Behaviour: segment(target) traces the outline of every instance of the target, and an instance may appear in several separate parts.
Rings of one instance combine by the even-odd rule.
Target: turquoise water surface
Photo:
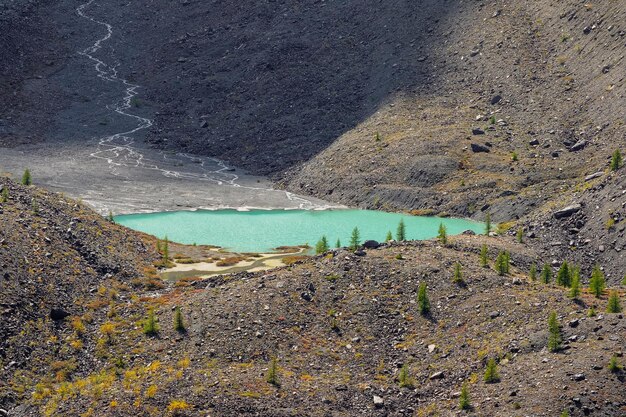
[[[237,252],[266,252],[279,246],[314,245],[323,234],[333,248],[338,238],[343,246],[348,246],[352,230],[355,226],[359,228],[362,241],[369,239],[383,241],[388,231],[392,231],[394,238],[399,221],[404,218],[407,238],[412,240],[427,239],[437,236],[440,223],[445,225],[449,235],[458,234],[466,230],[480,232],[484,230],[484,224],[463,219],[413,216],[379,211],[359,210],[328,210],[318,211],[296,210],[255,210],[251,211],[221,210],[213,211],[202,210],[198,211],[187,211],[124,215],[115,217],[116,222],[127,227],[162,238],[167,236],[169,240],[186,244],[203,244],[219,246]]]

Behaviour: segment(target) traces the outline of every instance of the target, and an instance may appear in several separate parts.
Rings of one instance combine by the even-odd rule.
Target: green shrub
[[[608,368],[611,372],[616,373],[620,372],[623,368],[619,363],[616,355],[613,355],[609,362],[608,367]]]
[[[507,251],[503,251],[498,254],[494,266],[497,273],[502,276],[508,274],[510,270],[510,256]]]
[[[556,282],[560,285],[565,287],[569,287],[571,284],[571,276],[570,269],[568,264],[565,260],[561,266],[558,272],[557,273]]]
[[[419,284],[418,294],[418,298],[417,300],[418,304],[418,308],[421,315],[425,316],[429,314],[430,310],[430,304],[427,293],[427,283],[423,282]]]
[[[569,293],[569,297],[575,300],[579,298],[581,293],[580,286],[581,286],[580,279],[580,275],[579,268],[574,268],[574,271],[572,275],[571,285]]]
[[[174,328],[176,331],[183,332],[186,330],[184,323],[184,322],[181,309],[178,305],[175,309],[174,320]]]
[[[460,263],[456,261],[454,269],[453,282],[457,284],[463,284],[464,282],[462,275],[461,269],[462,267]]]
[[[329,249],[328,241],[326,237],[327,236],[322,236],[321,238],[316,244],[315,251],[316,249],[316,254],[321,254],[327,252]]]
[[[144,321],[143,326],[143,330],[144,334],[149,335],[156,335],[158,332],[159,328],[157,320],[155,315],[154,310],[149,310],[147,318]]]
[[[406,228],[403,219],[401,219],[398,225],[396,233],[396,240],[401,242],[406,240]]]
[[[350,249],[354,251],[355,251],[359,248],[360,244],[360,232],[358,228],[359,227],[355,227],[352,232],[350,242]]]
[[[483,244],[481,247],[480,258],[480,266],[484,268],[488,267],[488,249],[486,244]]]
[[[485,235],[489,235],[489,234],[491,231],[492,227],[491,220],[491,216],[489,212],[487,214],[486,212],[485,223]]]
[[[511,159],[513,162],[517,162],[519,160],[519,156],[518,156],[517,152],[513,151],[511,155]]]
[[[404,364],[400,370],[398,377],[399,385],[402,388],[412,388],[414,387],[414,383],[412,379],[409,374],[408,364]]]
[[[8,202],[9,195],[9,191],[7,186],[4,186],[2,190],[1,197],[2,204]]]
[[[28,186],[32,185],[32,179],[31,174],[29,169],[26,169],[23,174],[22,179],[21,181],[22,185]]]
[[[471,409],[471,405],[469,395],[467,383],[464,383],[462,386],[459,403],[459,406],[461,410],[469,410]]]
[[[549,264],[545,263],[542,269],[541,276],[541,281],[545,284],[549,284],[552,278],[552,269]]]
[[[494,358],[490,358],[487,364],[487,365],[484,376],[484,381],[487,383],[492,383],[499,382],[500,378],[498,373],[497,366],[496,362]]]
[[[615,290],[610,291],[607,307],[607,312],[610,313],[619,313],[623,310],[620,304],[619,293]]]
[[[276,386],[279,386],[277,360],[274,356],[271,360],[266,380],[269,383]]]
[[[556,312],[552,311],[550,314],[548,320],[549,333],[548,346],[549,351],[556,352],[560,350],[562,341],[561,331],[560,326],[557,319]]]
[[[443,223],[440,223],[438,231],[438,239],[443,246],[447,245],[448,241],[447,234],[447,230]]]
[[[593,270],[589,285],[590,287],[590,291],[594,294],[596,298],[600,298],[604,291],[606,283],[604,275],[598,265],[596,265]]]
[[[612,157],[610,165],[610,170],[614,171],[618,170],[622,165],[623,159],[621,153],[619,149],[616,149],[613,154]]]

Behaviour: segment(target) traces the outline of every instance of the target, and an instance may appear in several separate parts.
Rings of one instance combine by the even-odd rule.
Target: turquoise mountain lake
[[[394,234],[401,219],[405,222],[407,239],[418,240],[428,239],[437,236],[440,223],[445,225],[449,235],[458,234],[466,230],[472,230],[479,233],[484,231],[484,224],[464,219],[413,216],[379,211],[359,210],[322,210],[318,211],[296,210],[254,210],[250,211],[222,210],[211,211],[201,210],[124,215],[118,216],[114,218],[118,224],[162,238],[167,236],[169,240],[186,244],[199,244],[216,245],[235,252],[267,252],[279,246],[314,245],[322,235],[326,236],[330,246],[334,247],[338,238],[344,247],[349,244],[351,233],[355,226],[359,228],[362,241],[370,239],[383,242],[388,231]]]

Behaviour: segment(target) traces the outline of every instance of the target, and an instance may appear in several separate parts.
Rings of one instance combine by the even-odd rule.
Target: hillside
[[[150,267],[155,253],[150,240],[109,222],[80,203],[37,188],[20,186],[5,177],[0,177],[0,189],[8,188],[8,201],[0,203],[0,310],[2,317],[0,332],[0,409],[9,406],[16,400],[14,388],[9,382],[14,378],[19,378],[23,371],[37,368],[55,360],[56,351],[52,350],[44,334],[55,331],[67,317],[84,315],[95,306],[103,307],[99,302],[101,295],[123,293],[129,291],[134,280],[145,275],[144,267]]]
[[[447,415],[512,416],[555,416],[567,408],[572,416],[618,416],[626,411],[623,389],[623,373],[611,373],[606,367],[613,354],[623,363],[625,322],[622,314],[605,314],[606,301],[584,293],[578,302],[571,301],[563,288],[529,281],[526,273],[533,250],[500,239],[461,235],[445,248],[434,242],[393,243],[359,256],[342,250],[265,273],[243,273],[164,289],[149,296],[113,297],[102,295],[106,302],[85,316],[46,327],[42,335],[56,362],[38,369],[24,368],[11,379],[11,388],[23,393],[22,403],[9,415],[124,415],[239,416],[243,415],[286,416],[424,416]],[[480,268],[478,252],[482,243],[489,245],[491,260],[503,248],[512,252],[512,273],[499,277],[492,268]],[[546,349],[549,311],[557,312],[563,335],[562,350],[553,354]],[[427,283],[431,312],[422,317],[416,302],[419,283]],[[485,364],[492,357],[498,362],[499,383],[484,383]],[[468,413],[459,411],[459,390],[466,381],[474,411]],[[144,334],[144,322],[154,308],[159,328],[154,336]],[[174,307],[180,307],[185,331],[175,331],[173,325]],[[461,261],[464,284],[452,283],[454,262]],[[266,382],[273,357],[277,359],[276,384]],[[405,387],[399,387],[399,372],[406,365]],[[599,315],[587,318],[587,309],[594,305]]]

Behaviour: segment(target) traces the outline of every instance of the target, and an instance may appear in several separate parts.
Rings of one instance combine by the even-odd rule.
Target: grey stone
[[[443,379],[445,376],[443,371],[438,371],[429,376],[429,379],[434,380],[439,379]]]
[[[384,400],[383,398],[376,395],[374,395],[373,398],[373,402],[376,408],[382,408],[384,405]]]
[[[580,204],[574,204],[561,209],[554,212],[553,214],[554,218],[559,219],[568,217],[580,211],[582,207]]]
[[[489,153],[490,151],[490,149],[486,146],[474,143],[472,143],[471,146],[471,150],[475,153]]]

